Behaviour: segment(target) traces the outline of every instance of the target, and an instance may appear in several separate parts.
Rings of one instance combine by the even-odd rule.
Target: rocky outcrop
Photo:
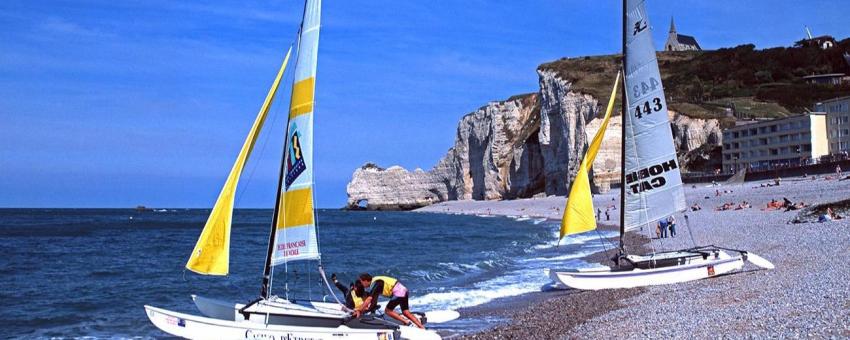
[[[699,119],[689,117],[671,110],[669,115],[676,148],[681,155],[696,149],[706,144],[713,145],[721,145],[722,141],[722,131],[720,126],[720,122],[716,119]]]
[[[492,102],[463,117],[458,124],[454,145],[432,170],[426,171],[418,169],[411,172],[396,166],[385,169],[369,163],[355,171],[352,180],[348,185],[348,208],[382,210],[412,209],[447,200],[493,200],[530,197],[537,194],[566,195],[589,142],[598,130],[602,120],[593,118],[599,115],[599,101],[591,95],[573,89],[573,82],[560,77],[557,72],[542,68],[538,70],[540,93],[517,96],[504,101]],[[671,111],[671,123],[675,142],[681,156],[687,154],[689,159],[704,159],[696,154],[703,150],[713,150],[703,145],[720,145],[722,134],[717,120],[694,119]],[[593,167],[592,186],[597,192],[604,192],[619,182],[621,126],[619,119],[612,119]]]
[[[360,208],[376,210],[393,209],[411,209],[446,200],[462,199],[490,200],[529,197],[541,191],[544,185],[543,165],[538,138],[540,122],[537,106],[537,93],[515,97],[501,102],[493,102],[463,117],[458,126],[454,145],[431,171],[418,170],[411,172],[399,167],[383,169],[373,164],[368,164],[356,170],[347,188],[349,209]]]
[[[394,210],[408,210],[455,198],[449,195],[449,186],[444,175],[447,170],[439,165],[434,170],[427,172],[417,168],[412,173],[396,165],[385,170],[373,164],[368,163],[354,171],[352,180],[347,186],[347,190],[349,199],[347,205],[349,209]]]

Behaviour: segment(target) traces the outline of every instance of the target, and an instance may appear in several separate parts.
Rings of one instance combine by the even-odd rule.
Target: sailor
[[[345,303],[346,307],[350,309],[355,310],[361,307],[363,303],[363,299],[365,296],[365,290],[363,286],[359,280],[353,282],[347,287],[338,281],[335,273],[331,275],[331,279],[336,287],[344,294],[345,298]]]
[[[411,322],[420,328],[424,329],[419,319],[409,311],[409,293],[406,287],[396,279],[388,276],[377,276],[373,277],[367,273],[362,273],[359,277],[359,281],[363,287],[368,287],[366,291],[368,294],[362,305],[354,313],[355,317],[359,317],[363,312],[377,305],[379,294],[390,299],[385,308],[385,314],[407,325]],[[409,322],[393,310],[396,306],[400,306],[403,314],[409,321]]]

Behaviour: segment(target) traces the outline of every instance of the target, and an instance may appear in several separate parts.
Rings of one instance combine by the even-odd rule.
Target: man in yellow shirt
[[[365,311],[372,308],[377,305],[379,294],[390,299],[385,308],[385,314],[405,324],[411,322],[420,328],[424,329],[424,327],[416,316],[410,312],[409,303],[409,293],[406,287],[400,283],[397,279],[386,276],[378,276],[372,277],[369,273],[364,273],[359,276],[360,283],[366,288],[368,295],[361,306],[355,312],[355,316],[358,317]],[[396,306],[400,306],[403,314],[409,321],[405,320],[404,318],[394,311]]]

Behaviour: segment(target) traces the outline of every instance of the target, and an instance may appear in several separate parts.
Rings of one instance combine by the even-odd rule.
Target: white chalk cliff
[[[462,117],[458,125],[454,145],[433,169],[426,171],[418,169],[411,172],[397,166],[384,169],[369,163],[357,169],[347,187],[348,198],[347,207],[352,209],[391,210],[404,210],[416,208],[447,200],[493,200],[531,197],[538,194],[553,195],[566,195],[589,142],[601,124],[598,118],[601,109],[599,101],[591,95],[572,90],[572,82],[558,77],[558,72],[542,69],[538,71],[540,88],[538,93],[517,96],[504,101],[492,102]],[[594,163],[593,174],[593,187],[598,191],[604,191],[619,182],[620,150],[620,119],[613,119],[609,125],[602,147]],[[675,140],[681,154],[696,149],[705,144],[719,144],[721,133],[717,120],[701,120],[674,113],[671,118]]]

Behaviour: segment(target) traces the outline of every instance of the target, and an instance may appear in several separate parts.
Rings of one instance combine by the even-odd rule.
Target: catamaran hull
[[[378,325],[362,324],[355,320],[348,320],[348,314],[340,310],[339,304],[309,301],[306,305],[295,304],[284,300],[279,302],[273,302],[263,301],[248,309],[248,315],[259,315],[267,318],[269,324],[312,327],[335,327],[345,324],[352,328],[386,328],[386,325]],[[245,304],[231,303],[225,301],[192,295],[193,300],[200,313],[211,318],[233,321],[245,321],[245,316],[238,311],[243,308]]]
[[[742,268],[744,264],[744,258],[740,256],[731,256],[721,251],[719,258],[699,259],[693,260],[686,264],[650,269],[614,270],[608,269],[570,270],[549,270],[549,276],[554,281],[575,289],[590,290],[629,288],[644,286],[672,284],[702,279],[728,273]]]
[[[233,321],[190,315],[145,305],[146,314],[154,325],[161,330],[172,335],[189,339],[275,339],[336,340],[340,339],[355,340],[366,339],[370,340],[381,339],[391,340],[398,339],[442,339],[436,332],[411,327],[401,327],[397,330],[389,329],[354,329],[343,325],[331,328],[327,327],[308,327],[281,325],[271,325],[258,318],[247,321]]]

